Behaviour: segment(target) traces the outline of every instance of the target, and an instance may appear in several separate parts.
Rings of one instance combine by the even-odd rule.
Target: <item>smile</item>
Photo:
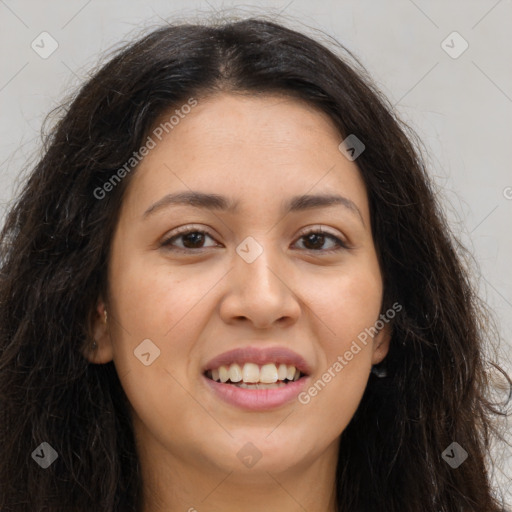
[[[229,365],[222,365],[206,372],[207,377],[217,382],[232,384],[238,387],[248,389],[274,389],[285,386],[289,382],[298,380],[302,375],[300,371],[293,365],[269,363],[262,365],[248,362],[241,365],[237,363]]]
[[[202,378],[206,388],[214,397],[231,406],[248,411],[267,411],[288,405],[296,400],[299,393],[305,389],[311,379],[312,367],[303,357],[284,346],[264,347],[249,346],[235,349],[221,354],[209,361],[202,369]]]

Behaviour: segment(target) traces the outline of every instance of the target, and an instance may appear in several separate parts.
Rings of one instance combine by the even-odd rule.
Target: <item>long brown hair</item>
[[[133,512],[141,510],[141,478],[126,397],[112,362],[102,365],[89,364],[81,352],[91,342],[90,319],[99,295],[107,293],[107,267],[110,245],[124,192],[136,168],[101,199],[96,193],[140,148],[158,117],[171,108],[218,91],[258,94],[277,91],[300,99],[328,114],[339,130],[341,140],[353,133],[367,146],[356,162],[367,187],[374,238],[384,279],[383,313],[396,301],[404,307],[394,320],[391,347],[384,361],[388,377],[371,376],[359,407],[341,437],[337,477],[337,510],[345,512],[504,511],[491,487],[488,462],[491,435],[499,435],[493,416],[504,413],[489,401],[489,382],[484,349],[495,332],[472,286],[462,247],[451,233],[439,205],[413,133],[401,122],[353,55],[339,44],[340,55],[301,33],[260,17],[217,24],[183,24],[164,26],[121,50],[89,79],[69,103],[45,141],[45,151],[7,217],[1,235],[0,330],[0,511]],[[59,454],[58,458],[44,471],[30,454],[45,441]],[[468,453],[468,459],[455,469],[441,455],[455,441]]]

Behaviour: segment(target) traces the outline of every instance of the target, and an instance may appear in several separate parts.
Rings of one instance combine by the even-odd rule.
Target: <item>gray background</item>
[[[268,14],[290,26],[309,33],[328,44],[331,35],[357,55],[382,91],[390,98],[401,118],[416,130],[426,147],[426,158],[436,182],[453,230],[475,257],[474,281],[495,315],[502,340],[499,350],[500,364],[512,373],[512,237],[509,232],[512,213],[512,73],[511,0],[435,1],[415,0],[369,1],[287,0],[249,4],[215,1],[144,1],[56,0],[41,2],[37,0],[0,0],[0,214],[2,218],[23,178],[21,170],[37,159],[40,149],[40,130],[44,116],[74,90],[100,60],[100,55],[122,42],[126,42],[168,20],[196,20],[206,15],[245,17],[249,15]],[[505,487],[512,474],[511,449],[500,445],[496,450],[496,477]],[[42,45],[40,34],[48,31],[59,47],[45,60],[32,49],[31,43]],[[445,50],[458,53],[464,41],[449,36],[454,30],[470,45],[459,57],[453,59]],[[50,48],[49,39],[45,39],[45,49]]]

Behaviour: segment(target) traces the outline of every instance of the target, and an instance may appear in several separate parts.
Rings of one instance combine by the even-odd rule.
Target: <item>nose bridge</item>
[[[231,317],[245,317],[260,325],[270,324],[283,317],[296,317],[299,311],[298,303],[294,298],[294,293],[286,275],[285,259],[280,253],[280,249],[272,236],[247,236],[237,247],[233,263],[235,268],[231,274],[232,283],[227,301],[224,305],[224,313]]]
[[[248,236],[237,246],[236,251],[237,255],[235,259],[236,270],[239,274],[245,284],[244,288],[254,288],[274,294],[279,293],[283,284],[276,276],[280,265],[282,269],[284,264],[279,265],[279,250],[274,239],[270,236],[266,235],[260,235],[257,240],[254,236]]]

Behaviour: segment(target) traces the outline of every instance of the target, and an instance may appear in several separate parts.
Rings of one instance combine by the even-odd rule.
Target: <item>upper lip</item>
[[[263,365],[269,363],[285,364],[295,366],[302,374],[309,375],[311,372],[311,368],[304,358],[286,347],[279,346],[263,348],[249,347],[238,348],[225,352],[211,359],[203,368],[203,373],[209,370],[216,369],[223,365],[228,366],[233,363],[243,364],[248,362]]]

